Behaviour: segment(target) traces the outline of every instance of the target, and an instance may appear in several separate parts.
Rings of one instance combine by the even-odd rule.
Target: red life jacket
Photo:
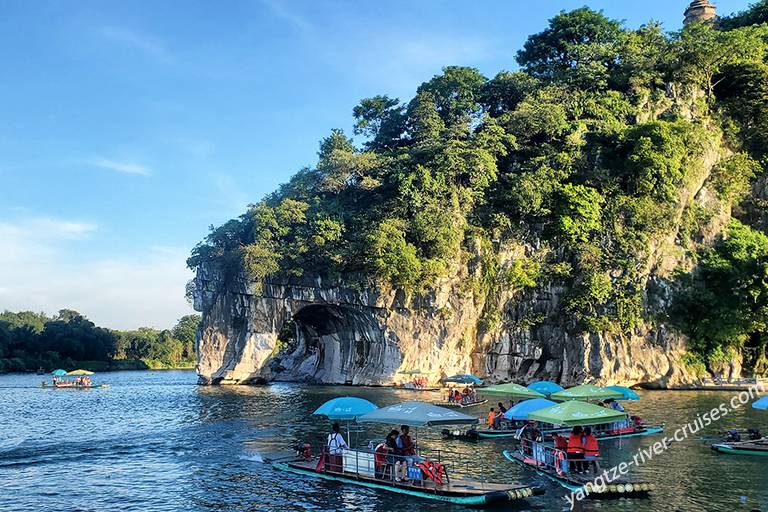
[[[598,446],[598,442],[597,438],[593,435],[585,436],[584,449],[584,454],[596,457],[600,455]]]
[[[375,450],[375,464],[378,469],[386,465],[386,456],[388,451],[387,447],[384,443],[380,443]]]
[[[423,474],[429,479],[439,485],[443,483],[443,481],[447,480],[447,473],[445,467],[441,464],[431,461],[426,461],[416,464],[416,467],[422,470]]]
[[[566,451],[567,453],[582,454],[584,453],[582,442],[582,438],[581,434],[575,435],[577,434],[570,434],[568,438],[568,445]]]
[[[560,450],[564,450],[567,448],[567,444],[568,444],[566,440],[563,436],[556,436],[555,439],[555,447]]]

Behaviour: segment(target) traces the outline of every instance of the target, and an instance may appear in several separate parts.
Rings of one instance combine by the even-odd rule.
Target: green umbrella
[[[466,415],[453,410],[418,401],[410,401],[379,408],[356,418],[358,423],[381,423],[395,425],[407,425],[415,427],[472,424],[478,423],[478,419],[473,416]]]
[[[592,404],[573,400],[528,413],[528,419],[552,424],[570,426],[603,424],[618,421],[626,418],[626,414],[610,409]]]
[[[545,398],[545,395],[542,394],[515,383],[506,383],[479,389],[479,391],[483,393],[510,396],[517,398]]]
[[[619,399],[623,397],[622,393],[617,391],[597,386],[586,384],[573,387],[551,394],[549,399],[562,401],[573,400],[596,400]]]

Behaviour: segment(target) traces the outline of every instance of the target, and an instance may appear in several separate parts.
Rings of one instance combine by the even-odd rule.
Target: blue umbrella
[[[553,382],[549,381],[537,381],[527,385],[528,389],[532,390],[545,395],[549,395],[563,390],[564,388]]]
[[[65,370],[61,369],[57,369],[52,372],[53,377],[54,376],[64,376],[68,373]]]
[[[481,384],[483,380],[478,377],[471,374],[459,374],[461,375],[456,375],[443,379],[443,382],[451,383],[472,384]]]
[[[522,401],[504,413],[504,417],[509,420],[527,420],[529,413],[552,406],[557,405],[557,402],[542,398],[531,399]]]
[[[367,400],[355,397],[337,397],[326,402],[316,409],[313,414],[325,416],[332,420],[352,421],[358,417],[378,409],[376,405]]]
[[[752,407],[756,409],[763,410],[768,410],[768,396],[766,396],[761,398],[752,404]]]
[[[629,388],[622,386],[607,386],[607,388],[617,392],[622,393],[623,397],[618,400],[639,400],[640,396],[636,392]]]

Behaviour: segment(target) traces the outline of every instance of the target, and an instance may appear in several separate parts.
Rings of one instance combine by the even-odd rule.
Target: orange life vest
[[[597,457],[600,453],[599,454],[598,442],[597,438],[593,435],[585,436],[584,449],[584,454]]]
[[[568,438],[568,445],[566,451],[568,453],[582,454],[584,451],[582,443],[582,438],[581,434],[575,435],[577,434],[570,434]]]
[[[490,411],[487,418],[487,423],[489,427],[493,427],[495,418],[495,413],[492,411]]]

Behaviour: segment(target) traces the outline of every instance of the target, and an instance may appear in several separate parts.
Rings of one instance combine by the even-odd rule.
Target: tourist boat
[[[653,484],[642,482],[632,482],[622,479],[617,479],[599,487],[595,482],[595,478],[600,472],[595,467],[595,475],[589,476],[583,473],[572,472],[566,452],[544,442],[523,439],[514,451],[505,450],[503,454],[507,459],[528,468],[573,492],[581,492],[591,498],[612,498],[645,497],[655,488]],[[624,413],[584,402],[571,401],[529,413],[529,420],[572,427],[577,426],[587,426],[603,424],[607,421],[619,419]],[[588,461],[597,465],[600,460]]]
[[[67,372],[61,369],[57,369],[52,372],[52,377],[51,384],[44,380],[41,384],[41,388],[60,389],[95,389],[108,387],[108,384],[95,384],[91,382],[90,377],[94,373],[89,371],[80,369]]]
[[[543,490],[532,486],[487,482],[481,477],[482,463],[468,469],[476,478],[465,478],[460,466],[446,460],[444,451],[430,454],[420,450],[421,462],[408,468],[408,478],[400,481],[394,478],[393,464],[375,452],[375,442],[370,442],[365,449],[342,449],[337,464],[328,464],[324,449],[318,457],[309,448],[308,444],[298,447],[297,454],[288,458],[266,459],[275,469],[305,476],[406,495],[416,498],[445,502],[459,505],[480,507],[500,505],[518,501],[533,496],[543,494]],[[474,423],[478,419],[452,410],[417,401],[410,401],[378,409],[355,417],[356,423],[378,423],[416,427]],[[341,416],[328,416],[340,420]],[[348,410],[347,419],[353,414]]]
[[[768,438],[763,438],[758,440],[724,443],[716,443],[711,445],[712,449],[720,453],[740,455],[745,455],[768,456]]]
[[[537,473],[551,480],[569,491],[576,492],[582,491],[588,497],[593,499],[612,498],[640,498],[647,497],[649,493],[656,489],[654,484],[644,482],[640,483],[619,479],[601,487],[591,484],[595,477],[582,474],[570,473],[565,465],[561,463],[558,469],[557,462],[560,451],[550,447],[533,448],[547,454],[547,448],[551,449],[553,462],[540,461],[524,454],[520,450],[512,451],[504,450],[503,454],[505,458],[522,466],[533,470]],[[535,446],[541,443],[531,443]]]
[[[467,408],[481,405],[488,402],[488,400],[477,395],[476,385],[482,384],[482,380],[478,377],[471,374],[460,374],[441,379],[440,383],[447,384],[461,384],[465,385],[464,390],[450,388],[446,391],[448,395],[448,399],[443,401],[434,402],[432,404],[440,407],[459,408]],[[451,395],[457,391],[463,397],[459,400],[451,399]]]
[[[753,438],[760,436],[759,430],[750,428],[747,432],[750,438],[749,440],[718,443],[712,444],[711,448],[717,452],[729,454],[747,455],[768,456],[768,437],[762,437],[758,439]],[[768,396],[764,396],[752,404],[752,408],[760,410],[768,410]],[[736,430],[731,430],[728,433],[732,439],[736,439],[740,438],[740,432]],[[737,433],[739,437],[735,437]]]
[[[622,421],[593,426],[593,431],[599,442],[614,439],[653,435],[663,432],[663,425],[654,425],[646,424],[639,418],[634,416]],[[523,422],[507,422],[508,428],[498,429],[444,429],[441,433],[444,439],[472,441],[510,438],[514,438],[519,428],[523,426]],[[554,435],[569,430],[551,427],[541,429],[545,441],[551,441]]]
[[[440,407],[453,408],[466,408],[478,406],[486,403],[489,401],[486,399],[479,399],[472,401],[459,401],[461,402],[453,401],[444,401],[432,402],[432,404]]]
[[[507,394],[516,398],[527,398],[509,409],[504,415],[505,419],[499,429],[488,428],[463,430],[457,429],[446,429],[441,432],[445,439],[456,439],[472,441],[494,439],[513,438],[532,412],[556,405],[554,401],[545,398],[533,388],[553,390],[548,396],[565,401],[572,400],[582,400],[586,401],[603,399],[614,400],[638,400],[639,396],[632,390],[619,386],[604,388],[588,385],[578,386],[557,392],[557,384],[542,381],[525,388],[515,384],[505,384],[483,389],[483,393],[489,390],[498,394]],[[657,434],[663,431],[663,425],[650,425],[645,423],[637,416],[626,417],[621,410],[620,418],[616,421],[593,426],[593,431],[598,440],[607,440]],[[541,429],[545,441],[551,441],[554,434],[564,432],[564,430],[554,425],[542,425]]]

